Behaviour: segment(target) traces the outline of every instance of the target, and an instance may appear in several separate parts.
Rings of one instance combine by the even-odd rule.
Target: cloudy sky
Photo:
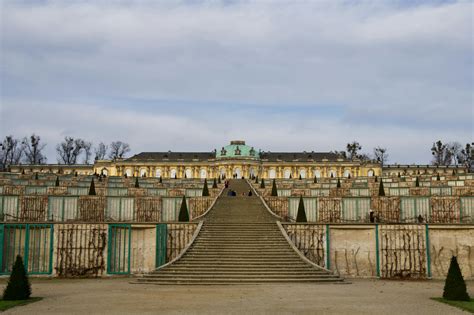
[[[358,140],[367,153],[378,145],[388,147],[391,163],[427,163],[431,160],[430,147],[434,140],[469,142],[474,140],[473,53],[473,1],[298,1],[1,1],[0,136],[12,134],[19,138],[36,132],[47,143],[46,152],[50,162],[56,162],[55,146],[65,136],[82,137],[95,143],[122,140],[131,144],[133,154],[143,151],[209,151],[222,146],[232,139],[245,139],[248,144],[267,151],[319,151],[342,150],[349,141]]]

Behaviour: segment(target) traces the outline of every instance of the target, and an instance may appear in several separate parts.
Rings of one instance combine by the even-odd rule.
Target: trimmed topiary
[[[59,187],[60,186],[59,177],[57,176],[55,184],[55,187]]]
[[[337,181],[337,186],[335,187],[340,188],[341,188],[341,183],[339,177]]]
[[[278,196],[278,192],[275,179],[273,179],[272,187],[271,196]]]
[[[35,180],[39,180],[38,172],[35,172]]]
[[[218,184],[221,184],[221,177],[219,175],[218,180]]]
[[[206,178],[204,181],[203,191],[202,192],[202,196],[209,196],[209,191],[208,187],[207,180]]]
[[[439,173],[437,173],[437,175],[436,180],[439,181],[441,180],[440,177]]]
[[[289,179],[292,179],[292,174],[290,172]]]
[[[217,181],[215,177],[213,183],[212,188],[218,188],[217,183]]]
[[[94,179],[92,178],[90,186],[88,195],[96,195],[96,193]]]
[[[128,178],[128,176],[126,172],[124,175],[124,178]]]
[[[189,220],[190,220],[185,196],[183,196],[182,203],[180,209],[179,216],[178,220],[181,222],[189,222]]]
[[[303,198],[301,195],[300,198],[299,202],[297,215],[296,220],[296,222],[307,222],[307,218],[306,216],[304,203]]]
[[[351,174],[349,173],[347,178],[350,179],[351,179]]]
[[[299,180],[302,180],[302,177],[300,173],[299,178]]]
[[[159,183],[162,183],[162,176],[160,176],[159,179]]]
[[[17,255],[7,286],[3,293],[3,300],[25,300],[30,298],[31,294],[31,287],[21,255]]]
[[[452,256],[448,272],[445,283],[443,294],[443,298],[448,300],[465,301],[470,301],[470,298],[467,292],[466,285],[461,272],[456,256]]]
[[[261,181],[261,183],[260,188],[264,189],[265,187],[265,183],[263,178]]]
[[[259,180],[258,176],[256,176],[255,181],[256,184],[258,184]]]
[[[134,187],[137,188],[139,188],[140,187],[138,177],[136,177],[135,183]]]
[[[331,178],[334,178],[334,174],[332,172],[330,175]]]
[[[375,182],[378,182],[378,178],[379,177],[375,176]]]
[[[25,175],[25,170],[23,169],[21,173],[23,175]]]
[[[456,175],[456,172],[453,168],[452,174],[453,176]]]
[[[317,183],[317,178],[318,177],[314,176],[314,180],[313,183]]]
[[[420,187],[419,178],[417,177],[416,176],[415,187]]]
[[[379,192],[378,195],[381,196],[385,196],[385,192],[383,182],[384,181],[380,180],[379,188]]]

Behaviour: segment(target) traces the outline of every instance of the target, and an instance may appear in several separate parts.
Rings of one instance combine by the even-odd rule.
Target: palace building
[[[51,164],[43,165],[11,165],[11,172],[33,172],[90,175],[95,173],[110,176],[158,177],[167,178],[215,178],[219,176],[229,178],[247,178],[251,177],[285,179],[296,178],[365,177],[385,175],[444,174],[450,174],[455,168],[457,173],[465,173],[466,169],[459,167],[441,167],[430,165],[388,165],[383,167],[378,163],[356,160],[350,160],[332,152],[316,152],[312,151],[294,152],[279,152],[263,151],[247,144],[241,140],[235,140],[220,149],[207,152],[142,152],[126,159],[108,160],[100,160],[91,165],[78,164],[74,165]]]

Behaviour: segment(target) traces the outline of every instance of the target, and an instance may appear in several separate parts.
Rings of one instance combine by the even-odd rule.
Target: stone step
[[[153,279],[139,278],[136,280],[138,283],[161,284],[196,284],[200,285],[221,284],[242,284],[265,283],[283,283],[296,282],[300,283],[304,282],[311,283],[319,282],[324,283],[337,282],[341,282],[344,280],[338,277],[328,278],[317,278],[297,277],[267,278],[263,277],[233,278],[228,277],[222,278],[215,278],[211,279],[207,278],[196,278],[178,277],[168,279]]]

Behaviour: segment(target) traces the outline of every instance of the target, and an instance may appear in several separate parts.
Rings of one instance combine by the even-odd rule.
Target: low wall
[[[17,255],[22,255],[29,274],[34,275],[65,277],[98,277],[110,275],[118,275],[139,274],[149,272],[174,259],[187,247],[200,223],[187,223],[133,224],[37,224],[0,224],[0,275],[8,275]]]
[[[457,256],[463,275],[467,279],[474,279],[474,225],[423,225],[406,224],[382,225],[370,224],[348,225],[340,224],[282,223],[283,227],[294,244],[308,259],[343,276],[350,277],[413,278],[417,279],[428,278],[445,279],[452,255]]]

